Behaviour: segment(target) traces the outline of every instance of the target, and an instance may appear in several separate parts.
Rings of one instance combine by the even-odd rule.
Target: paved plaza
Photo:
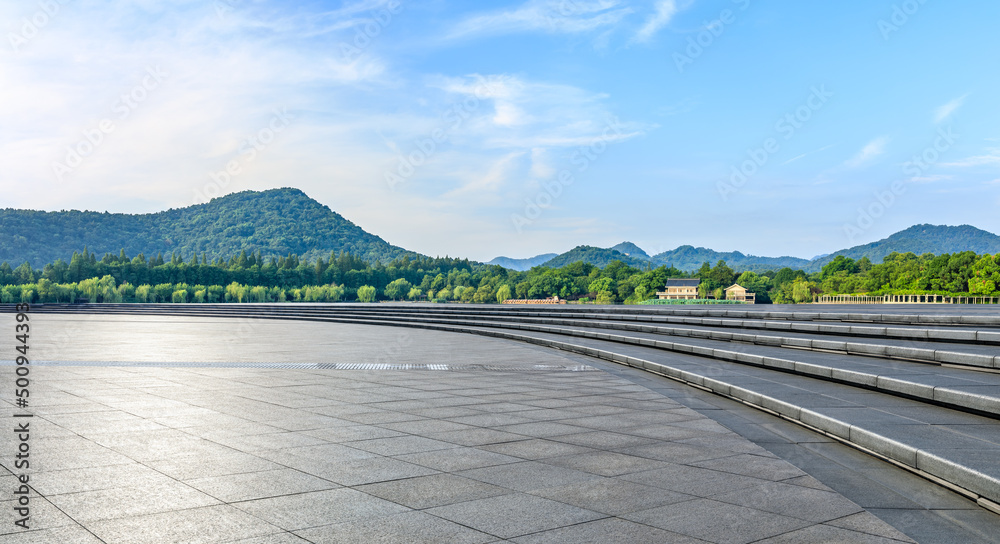
[[[675,542],[680,543],[913,542],[900,532],[787,461],[655,389],[600,369],[608,365],[521,343],[451,333],[359,325],[239,319],[35,315],[32,322],[31,477],[34,489],[30,532],[13,526],[12,495],[5,491],[0,541],[7,543],[88,543],[503,542]],[[8,470],[15,443],[5,432],[0,457]],[[14,489],[14,475],[0,475],[0,490]],[[5,395],[3,417],[12,422],[13,407]],[[13,366],[7,365],[0,380],[13,380]]]

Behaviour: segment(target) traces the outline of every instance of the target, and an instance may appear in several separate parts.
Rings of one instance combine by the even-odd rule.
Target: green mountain
[[[713,266],[720,260],[726,261],[727,265],[735,269],[758,271],[785,268],[801,269],[810,265],[811,261],[805,259],[793,257],[762,257],[747,255],[737,251],[733,252],[719,252],[709,249],[685,245],[670,251],[663,252],[652,257],[653,262],[658,265],[663,264],[687,271],[697,270],[703,263],[707,262]]]
[[[580,246],[545,263],[546,266],[554,267],[582,261],[603,267],[612,260],[621,260],[627,264],[637,267],[667,265],[686,271],[695,271],[706,261],[713,266],[720,260],[724,260],[730,267],[741,271],[750,270],[754,271],[777,270],[786,267],[815,273],[840,254],[856,260],[866,256],[874,263],[881,263],[886,256],[894,252],[922,254],[927,253],[939,254],[972,251],[978,254],[1000,254],[1000,236],[968,225],[956,226],[938,226],[925,224],[914,226],[894,234],[883,240],[818,256],[812,260],[788,256],[780,257],[762,257],[735,252],[720,252],[709,249],[687,245],[649,257],[641,248],[629,242],[624,242],[607,249],[585,246]]]
[[[642,259],[649,260],[650,256],[643,250],[631,242],[625,241],[609,248],[629,256]]]
[[[492,265],[498,265],[508,269],[520,271],[526,271],[535,266],[541,265],[557,256],[555,253],[548,253],[529,258],[521,259],[515,259],[502,256],[493,259],[485,264]]]
[[[99,256],[105,253],[117,254],[123,248],[129,258],[143,252],[149,258],[162,251],[167,257],[178,251],[186,261],[194,254],[207,253],[209,258],[233,256],[242,250],[262,251],[266,257],[293,254],[312,259],[342,250],[369,261],[386,260],[405,255],[416,255],[367,232],[298,189],[282,188],[259,192],[245,191],[213,199],[207,203],[150,214],[116,214],[74,210],[57,212],[11,209],[0,210],[0,262],[7,261],[14,267],[26,260],[37,268],[61,258],[68,261],[73,252],[87,248]]]
[[[619,260],[633,267],[642,268],[649,266],[657,267],[661,265],[672,266],[684,271],[695,271],[705,262],[709,262],[713,266],[720,260],[725,260],[729,266],[741,270],[750,270],[759,271],[789,267],[797,269],[803,268],[810,264],[809,260],[792,257],[771,258],[748,255],[738,252],[723,253],[704,248],[697,248],[688,245],[650,257],[640,248],[629,242],[624,242],[611,248],[599,248],[591,246],[579,246],[544,263],[547,267],[560,267],[580,260],[603,268],[613,260]],[[631,250],[626,254],[622,249]]]
[[[1000,236],[969,225],[946,226],[922,224],[913,226],[876,242],[844,249],[816,259],[809,264],[807,271],[817,271],[839,254],[856,260],[865,257],[874,263],[881,263],[886,256],[894,252],[901,253],[911,252],[920,255],[926,253],[938,254],[971,251],[981,254],[1000,254]]]
[[[577,247],[550,260],[544,263],[544,266],[553,268],[560,267],[579,261],[583,261],[602,268],[614,260],[619,260],[633,267],[644,268],[648,264],[648,260],[626,255],[614,249],[599,248],[591,246],[577,246]]]

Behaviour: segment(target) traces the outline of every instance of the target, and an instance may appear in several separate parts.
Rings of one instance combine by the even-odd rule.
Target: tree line
[[[724,289],[736,282],[756,294],[758,303],[808,303],[818,294],[952,294],[1000,295],[1000,255],[978,255],[973,252],[937,255],[891,254],[880,264],[838,256],[815,274],[789,268],[760,272],[734,270],[722,260],[689,273],[667,266],[642,270],[616,260],[602,268],[580,261],[557,268],[539,266],[523,272],[452,258],[401,257],[384,264],[378,261],[370,263],[345,251],[312,261],[294,254],[264,257],[259,251],[210,260],[205,253],[184,258],[178,253],[152,257],[105,254],[101,259],[86,249],[74,253],[68,263],[60,259],[34,270],[27,262],[13,269],[7,262],[0,264],[0,298],[4,302],[315,302],[399,300],[451,301],[493,303],[513,298],[536,299],[555,297],[583,302],[635,304],[655,297],[669,278],[699,278],[701,298],[724,298]]]

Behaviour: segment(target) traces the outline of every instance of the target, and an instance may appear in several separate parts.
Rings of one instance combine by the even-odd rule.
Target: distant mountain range
[[[615,260],[620,260],[631,266],[638,267],[667,265],[686,271],[695,271],[706,261],[714,266],[719,260],[723,260],[734,269],[760,271],[787,267],[812,272],[818,271],[838,255],[843,255],[856,260],[866,256],[874,263],[881,263],[886,256],[894,252],[902,253],[911,252],[918,254],[930,253],[937,254],[973,251],[979,254],[1000,254],[1000,236],[968,225],[954,226],[939,226],[925,224],[914,226],[894,234],[883,240],[853,247],[807,259],[787,256],[781,257],[765,257],[750,255],[739,252],[718,252],[710,249],[685,245],[678,248],[651,256],[631,242],[623,242],[609,248],[601,248],[590,246],[580,246],[547,260],[541,260],[549,254],[518,261],[536,263],[551,267],[560,267],[580,260],[602,267]]]
[[[542,264],[558,256],[556,253],[548,253],[525,259],[514,259],[502,256],[497,257],[486,263],[490,265],[498,265],[508,269],[520,271],[525,271],[531,268]]]
[[[141,253],[150,258],[161,252],[168,257],[175,251],[188,261],[194,254],[228,258],[244,250],[275,257],[292,253],[311,261],[343,250],[370,262],[377,260],[385,262],[401,256],[421,257],[362,229],[296,188],[282,188],[264,191],[245,191],[216,198],[207,203],[148,214],[128,214],[72,210],[51,212],[7,208],[0,210],[0,261],[16,266],[26,261],[37,268],[61,258],[68,261],[73,252],[86,248],[99,256],[124,250],[129,258]],[[738,271],[788,268],[817,271],[840,254],[857,260],[864,256],[877,264],[892,252],[932,253],[936,254],[972,251],[981,254],[1000,254],[1000,236],[971,226],[939,226],[916,225],[882,240],[837,251],[811,260],[792,257],[764,257],[735,252],[721,252],[687,245],[651,256],[632,242],[623,242],[608,249],[582,245],[562,254],[549,253],[526,259],[498,257],[488,263],[523,271],[539,265],[558,267],[582,261],[603,267],[616,259],[638,268],[668,265],[690,272],[707,262],[713,265],[721,259]]]

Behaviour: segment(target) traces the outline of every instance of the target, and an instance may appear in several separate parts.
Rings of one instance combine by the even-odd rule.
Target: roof
[[[684,279],[672,278],[667,280],[666,287],[698,287],[702,281],[699,279]]]
[[[726,288],[725,291],[727,291],[737,289],[747,290],[743,287],[738,284],[734,284],[731,286]]]

